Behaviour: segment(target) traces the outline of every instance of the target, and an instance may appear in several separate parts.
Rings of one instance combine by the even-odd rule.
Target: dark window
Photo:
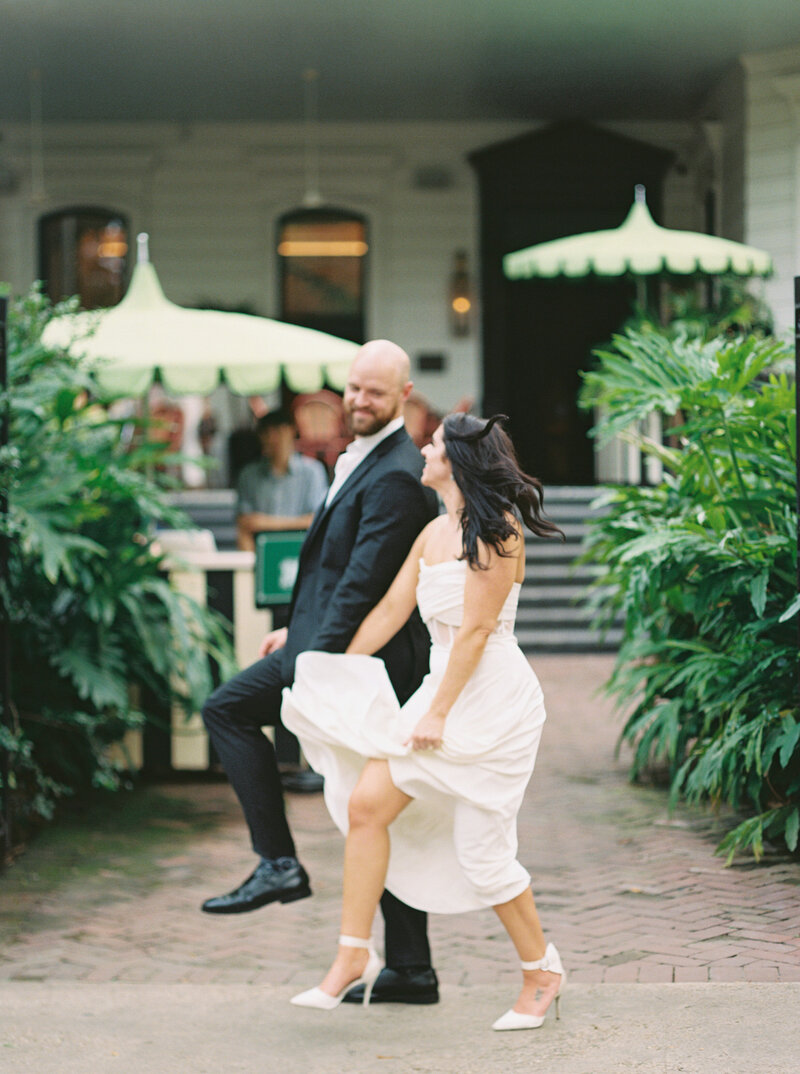
[[[364,341],[365,325],[365,273],[368,248],[367,229],[364,219],[354,214],[330,208],[294,210],[279,219],[277,248],[280,279],[280,318],[287,322],[323,331],[360,343]]]
[[[84,309],[114,306],[122,299],[127,284],[129,259],[128,224],[124,215],[106,209],[79,206],[44,215],[39,222],[39,272],[45,291],[54,302],[77,294]]]

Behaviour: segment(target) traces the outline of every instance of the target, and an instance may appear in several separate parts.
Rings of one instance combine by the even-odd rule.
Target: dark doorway
[[[523,464],[548,484],[594,484],[594,447],[587,435],[592,419],[577,408],[580,372],[590,367],[592,349],[606,342],[631,313],[635,287],[631,280],[608,280],[600,278],[508,281],[502,271],[502,256],[527,246],[576,233],[620,226],[632,204],[635,183],[645,183],[653,215],[660,217],[663,178],[672,158],[669,152],[580,123],[561,123],[470,155],[480,183],[484,413],[505,412],[511,419],[511,430]]]
[[[512,380],[501,410],[511,417],[510,430],[525,466],[548,484],[579,485],[594,484],[594,453],[588,431],[593,421],[589,413],[579,410],[576,401],[581,383],[580,371],[587,368],[592,350],[609,339],[630,313],[633,289],[630,285],[593,280],[581,281],[542,280],[513,282],[508,288],[508,337],[513,359]]]

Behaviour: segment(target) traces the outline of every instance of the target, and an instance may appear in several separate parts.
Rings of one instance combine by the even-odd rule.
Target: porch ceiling
[[[0,121],[26,122],[30,114],[30,70],[42,69],[44,121],[294,121],[302,116],[302,71],[310,66],[320,70],[319,111],[322,121],[572,118],[679,118],[691,113],[718,77],[742,54],[800,43],[800,3],[795,0],[560,0],[556,4],[538,0],[2,0],[0,7]]]

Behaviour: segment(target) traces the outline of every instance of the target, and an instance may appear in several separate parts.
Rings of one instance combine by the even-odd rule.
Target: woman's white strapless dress
[[[456,913],[506,902],[530,886],[530,875],[517,861],[516,817],[533,768],[545,715],[541,686],[512,634],[520,586],[515,582],[479,663],[447,716],[442,747],[416,753],[403,744],[430,705],[442,677],[463,612],[466,560],[429,565],[421,561],[417,592],[418,607],[431,635],[430,671],[414,695],[400,708],[382,661],[370,656],[304,652],[297,658],[294,687],[285,690],[281,720],[298,736],[311,766],[325,777],[325,802],[337,827],[347,834],[349,798],[367,757],[387,758],[394,784],[414,799],[390,827],[391,851],[386,888],[407,904],[429,912]]]

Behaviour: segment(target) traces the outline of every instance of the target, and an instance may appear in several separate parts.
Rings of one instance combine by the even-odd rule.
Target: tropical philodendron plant
[[[83,361],[43,347],[40,334],[54,311],[37,287],[11,308],[8,329],[9,385],[1,404],[9,410],[10,442],[0,456],[0,480],[8,493],[8,512],[0,520],[9,548],[8,576],[0,594],[10,629],[11,702],[0,723],[0,745],[11,754],[9,789],[19,832],[27,819],[50,816],[58,796],[93,786],[118,788],[123,774],[110,757],[108,745],[149,718],[136,697],[157,697],[161,706],[175,700],[194,712],[212,687],[211,659],[227,674],[233,669],[232,653],[224,622],[171,587],[148,534],[155,520],[178,521],[160,489],[146,476],[158,447],[144,445],[131,451],[123,445],[119,423],[97,402],[91,368]]]
[[[603,567],[594,599],[599,622],[623,618],[624,634],[608,689],[630,713],[621,736],[634,746],[633,775],[657,764],[668,769],[672,799],[726,803],[746,818],[727,834],[718,848],[729,856],[747,847],[759,858],[765,838],[796,851],[800,816],[800,717],[798,711],[798,656],[797,535],[794,385],[783,372],[792,352],[775,338],[741,337],[704,340],[653,330],[628,330],[597,354],[598,368],[586,375],[581,404],[602,415],[593,433],[601,444],[620,434],[663,462],[663,479],[654,487],[614,487],[601,494],[605,511],[593,525],[585,557]],[[661,413],[668,436],[664,444],[652,442],[638,431],[652,412]]]

